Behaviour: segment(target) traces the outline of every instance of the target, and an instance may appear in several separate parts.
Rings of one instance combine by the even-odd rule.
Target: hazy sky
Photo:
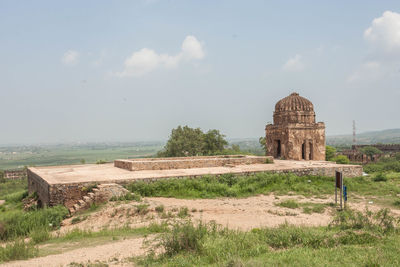
[[[181,124],[204,129],[217,128],[230,138],[257,137],[264,135],[265,124],[271,121],[275,102],[294,91],[314,102],[318,121],[325,121],[328,135],[351,133],[352,119],[356,120],[358,132],[400,127],[400,1],[190,1],[30,1],[0,0],[0,144],[21,143],[87,141],[134,141],[167,139],[171,129]]]

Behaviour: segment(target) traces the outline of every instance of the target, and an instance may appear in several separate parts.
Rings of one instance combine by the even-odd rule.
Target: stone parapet
[[[256,164],[273,163],[273,157],[269,156],[254,156],[232,155],[227,156],[216,156],[194,157],[187,157],[165,158],[152,158],[148,159],[146,158],[140,159],[114,160],[114,166],[120,168],[125,169],[130,171],[149,170],[160,170],[177,169],[200,168],[243,165]]]

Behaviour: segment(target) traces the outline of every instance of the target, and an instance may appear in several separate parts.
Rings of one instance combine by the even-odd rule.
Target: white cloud
[[[372,22],[371,26],[365,30],[364,35],[365,40],[376,49],[383,53],[395,54],[400,55],[399,51],[400,49],[400,14],[395,12],[389,11],[385,11],[381,17],[375,18]]]
[[[131,56],[126,59],[124,64],[125,66],[124,70],[115,74],[120,77],[131,76],[140,76],[155,70],[158,68],[174,68],[178,67],[180,63],[195,60],[200,60],[204,58],[205,54],[202,44],[198,41],[196,37],[190,35],[185,38],[182,44],[181,48],[181,52],[175,55],[161,54],[156,53],[154,50],[147,48],[142,48],[141,50],[134,52]]]
[[[70,51],[65,52],[61,60],[65,65],[72,65],[70,66],[77,64],[79,59],[79,54],[78,52],[73,50],[68,50]]]
[[[304,69],[304,65],[302,61],[302,57],[300,54],[296,54],[295,56],[291,58],[283,65],[282,69],[285,71],[293,71],[291,72],[301,71]]]
[[[358,82],[363,82],[367,83],[384,79],[394,78],[398,77],[398,63],[400,59],[400,14],[390,11],[385,11],[381,17],[373,19],[371,26],[364,31],[364,39],[370,46],[370,50],[367,56],[367,60],[363,63],[347,78],[347,82],[352,83]]]

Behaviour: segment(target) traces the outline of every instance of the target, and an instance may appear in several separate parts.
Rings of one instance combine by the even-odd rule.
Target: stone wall
[[[50,185],[43,179],[28,168],[27,172],[28,178],[28,190],[29,194],[36,192],[39,198],[43,205],[49,205],[51,201],[50,194]]]
[[[124,160],[114,160],[114,166],[120,168],[126,169],[131,171],[146,170],[158,170],[177,169],[200,168],[210,167],[231,166],[251,164],[256,164],[273,163],[273,157],[263,156],[264,157],[250,156],[215,156],[211,157],[195,157],[163,158]]]
[[[92,182],[88,183],[52,184],[51,185],[47,184],[44,180],[28,169],[28,177],[29,193],[37,191],[40,201],[45,205],[53,206],[56,205],[64,205],[69,208],[73,207],[76,202],[88,194],[88,188],[96,185]],[[339,166],[325,167],[295,168],[282,170],[263,171],[263,172],[287,174],[288,173],[292,173],[299,176],[310,175],[318,176],[316,175],[333,177],[335,175],[335,171],[342,171],[344,177],[355,177],[362,176],[362,166],[354,165],[337,165]],[[191,176],[187,176],[168,178],[164,177],[156,178],[134,179],[128,180],[110,180],[106,183],[114,183],[122,185],[138,181],[151,182],[159,180],[172,179],[191,179],[203,177],[203,175],[195,175]],[[252,172],[231,172],[235,175],[251,175],[260,172],[254,171]]]
[[[27,177],[27,173],[26,170],[5,170],[4,173],[4,178],[7,179],[22,179]]]

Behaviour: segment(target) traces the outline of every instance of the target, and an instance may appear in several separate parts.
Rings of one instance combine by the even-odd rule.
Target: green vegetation
[[[326,207],[329,206],[333,206],[333,202],[332,205],[328,204],[320,203],[312,203],[310,202],[300,203],[294,200],[287,200],[276,204],[277,205],[283,207],[292,209],[296,209],[302,207],[303,209],[303,213],[309,214],[316,213],[322,213],[324,212]]]
[[[350,162],[350,161],[347,156],[343,155],[338,155],[331,160],[334,161],[339,164],[349,164]]]
[[[217,154],[223,152],[224,148],[228,143],[225,139],[223,135],[217,130],[210,130],[206,133],[203,133],[200,128],[191,128],[187,126],[178,126],[177,128],[172,130],[171,135],[168,141],[163,150],[158,153],[159,156],[164,157],[194,156],[203,155],[212,155]]]
[[[298,202],[294,200],[285,200],[287,201],[283,201],[279,203],[278,202],[278,206],[294,209],[299,208],[300,206]]]
[[[257,228],[247,232],[227,229],[213,223],[205,224],[201,222],[195,223],[188,221],[173,224],[171,230],[164,233],[157,237],[153,246],[153,250],[164,251],[160,254],[151,253],[137,260],[138,264],[149,266],[201,266],[205,265],[220,266],[250,266],[281,265],[312,266],[335,266],[338,264],[356,266],[399,265],[400,261],[397,245],[400,240],[400,236],[396,219],[390,215],[386,208],[375,213],[368,211],[364,213],[349,210],[337,213],[329,227],[296,227],[285,224],[277,228]]]
[[[397,154],[396,157],[392,157],[388,158],[384,157],[380,159],[377,163],[370,163],[364,166],[364,171],[368,173],[390,172],[400,172],[400,157],[398,158],[397,159]]]
[[[326,148],[326,160],[329,161],[333,160],[334,156],[335,158],[336,148],[327,145]]]
[[[367,146],[362,148],[361,147],[361,152],[366,155],[369,156],[370,159],[372,159],[374,155],[381,154],[383,154],[383,152],[377,148],[372,146]]]
[[[7,169],[22,168],[25,166],[36,166],[61,165],[91,163],[95,163],[99,160],[111,161],[118,158],[149,157],[154,156],[162,147],[162,142],[137,142],[135,143],[106,143],[80,144],[78,145],[70,144],[31,146],[18,146],[0,147],[0,169]]]

